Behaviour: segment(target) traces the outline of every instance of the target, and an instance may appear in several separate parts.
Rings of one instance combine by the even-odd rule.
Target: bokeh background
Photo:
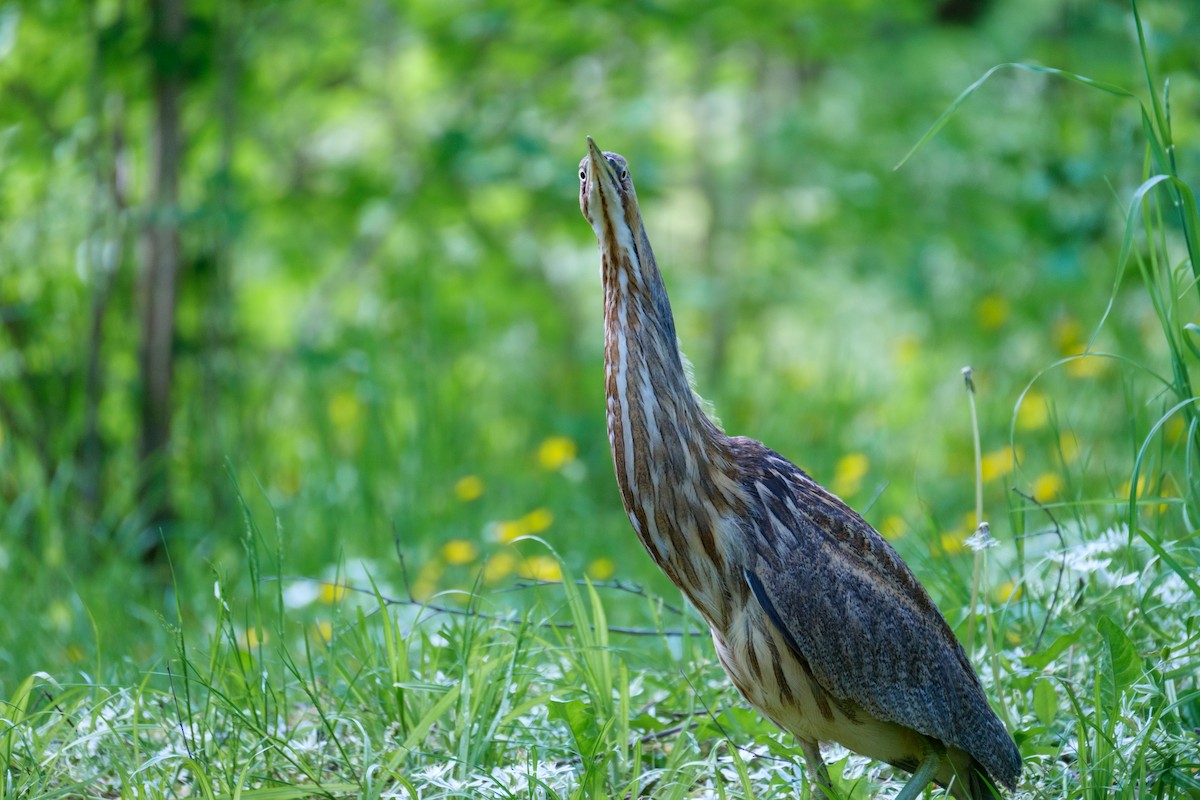
[[[0,615],[0,684],[50,665],[153,660],[165,636],[161,616],[206,607],[215,573],[231,584],[247,579],[246,537],[262,536],[283,574],[322,579],[343,571],[399,587],[398,541],[415,595],[474,585],[485,592],[560,573],[546,546],[511,540],[536,534],[578,572],[633,581],[673,597],[628,530],[611,473],[603,415],[601,298],[595,238],[577,209],[577,167],[586,135],[627,156],[697,381],[729,432],[759,437],[833,488],[892,539],[939,599],[966,600],[973,560],[963,541],[974,530],[974,452],[962,366],[974,367],[984,458],[985,515],[1003,540],[1025,524],[1013,486],[1058,509],[1059,518],[1116,516],[1138,447],[1169,403],[1141,366],[1169,372],[1154,311],[1139,283],[1117,271],[1129,198],[1144,176],[1145,145],[1138,101],[1045,74],[1007,68],[989,78],[900,170],[893,169],[954,99],[992,66],[1009,61],[1059,67],[1148,96],[1129,4],[1115,0],[875,0],[722,4],[429,1],[47,0],[0,5],[0,603],[20,613]],[[1197,163],[1200,26],[1192,3],[1148,0],[1139,4],[1156,70],[1170,83],[1179,164]],[[1122,357],[1072,358],[1090,348]]]

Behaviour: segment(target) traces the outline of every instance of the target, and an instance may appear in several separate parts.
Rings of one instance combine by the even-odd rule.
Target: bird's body
[[[863,518],[784,458],[753,439],[726,436],[707,416],[692,390],[679,350],[669,301],[643,225],[634,190],[621,155],[601,153],[589,137],[589,153],[580,164],[581,206],[601,245],[604,298],[607,423],[616,476],[630,523],[651,557],[680,588],[710,626],[720,662],[748,702],[801,741],[815,782],[828,782],[816,743],[834,740],[855,751],[919,774],[918,792],[931,778],[964,800],[993,797],[992,783],[1013,787],[1020,775],[1020,755],[1001,722],[992,712],[963,649],[919,582],[893,549]]]

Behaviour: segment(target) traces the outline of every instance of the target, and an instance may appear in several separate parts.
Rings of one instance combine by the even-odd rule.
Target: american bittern
[[[580,164],[580,204],[599,241],[604,295],[607,426],[621,496],[633,528],[647,551],[709,624],[720,663],[748,702],[800,741],[817,797],[830,782],[817,743],[831,741],[914,774],[898,797],[909,800],[934,781],[962,800],[997,798],[996,784],[1014,789],[1022,771],[1019,751],[986,699],[979,680],[958,640],[920,583],[892,547],[864,519],[789,461],[753,439],[726,436],[704,413],[683,366],[669,300],[645,230],[625,158],[600,151],[589,136],[587,155]]]

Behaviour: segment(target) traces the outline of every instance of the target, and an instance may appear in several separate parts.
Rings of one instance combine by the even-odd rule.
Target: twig
[[[64,711],[59,703],[50,693],[43,689],[41,693],[44,700],[52,706],[73,730],[77,730],[77,726],[68,714]]]
[[[183,739],[183,742],[189,758],[194,760],[195,757],[191,749],[190,742],[191,737],[194,736],[194,730],[189,737],[189,731],[185,729],[184,723],[184,719],[178,696],[175,690],[172,672],[168,661],[165,665],[168,678],[168,684],[170,688],[178,720],[178,726]]]
[[[626,593],[659,603],[663,609],[681,617],[690,616],[684,610],[661,601],[661,599],[651,595],[640,585],[618,581],[610,582],[591,582],[590,585],[595,588],[610,589]],[[518,581],[511,587],[499,590],[499,593],[503,593],[529,589],[549,585],[560,585],[562,581],[535,580],[537,581]],[[574,580],[574,585],[582,587],[588,585],[588,581]]]
[[[728,745],[750,756],[757,758],[764,758],[785,763],[793,763],[791,759],[787,759],[767,753],[767,754],[758,753],[745,746],[735,743],[705,702],[702,695],[685,672],[681,669],[680,674],[695,694],[698,701],[704,709],[706,713]]]
[[[379,595],[387,605],[406,605],[415,606],[438,613],[484,620],[507,625],[516,625],[521,623],[508,617],[478,611],[477,603],[479,598],[477,590],[468,593],[472,600],[465,610],[419,600],[413,594],[398,530],[394,521],[392,527],[394,544],[406,597],[400,599]],[[658,636],[681,637],[686,632],[682,629],[647,629],[618,626],[608,626],[608,632],[633,636]],[[615,589],[648,599],[655,600],[640,586],[617,581],[610,583],[592,583],[593,587]],[[544,586],[560,585],[562,581],[532,581],[518,583],[506,591],[522,590]],[[564,630],[576,628],[574,622],[555,622],[545,621],[538,626]],[[375,590],[347,585],[342,585],[345,590],[375,596]],[[681,617],[688,616],[684,610],[662,603],[662,607]],[[582,581],[576,581],[575,585],[583,585]],[[479,580],[477,576],[476,588]]]
[[[383,597],[387,605],[411,605],[439,613],[478,619],[514,626],[520,625],[521,621],[507,617],[476,610],[472,607],[461,609],[412,599],[400,600]],[[620,626],[608,626],[607,630],[611,633],[634,636],[652,636],[681,637],[690,632],[682,629],[649,629]],[[574,622],[555,622],[547,620],[538,624],[538,627],[565,630],[577,628]],[[352,587],[343,587],[352,591],[366,591]]]
[[[414,599],[412,593],[399,535],[394,519],[392,525],[393,538],[397,556],[400,566],[401,576],[404,584],[405,594],[410,603]]]
[[[467,593],[474,599],[466,609],[418,600],[412,593],[402,552],[397,538],[397,556],[401,565],[401,576],[404,586],[404,597],[400,598],[379,594],[379,598],[387,605],[413,606],[436,613],[484,620],[501,624],[515,626],[522,623],[510,617],[479,611],[475,603],[478,599],[478,592]],[[651,629],[622,626],[608,626],[607,630],[612,633],[634,636],[652,636],[681,637],[687,632],[683,629]],[[598,588],[608,588],[626,592],[651,600],[655,599],[641,588],[623,583],[608,584],[592,584]],[[339,588],[346,591],[376,597],[374,589],[347,584],[339,584]],[[539,623],[539,627],[567,630],[577,627],[573,622],[547,622]],[[554,581],[540,581],[517,587],[525,589],[541,586],[554,586],[562,583]],[[308,577],[296,576],[286,578],[265,576],[263,582],[279,580],[314,580]],[[663,608],[680,616],[688,616],[684,611],[663,603]]]

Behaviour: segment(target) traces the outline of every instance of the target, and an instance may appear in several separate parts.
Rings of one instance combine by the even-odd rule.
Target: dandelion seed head
[[[980,523],[973,534],[965,540],[964,544],[970,549],[976,552],[982,551],[992,547],[998,546],[999,542],[990,535],[990,525],[985,521]]]

